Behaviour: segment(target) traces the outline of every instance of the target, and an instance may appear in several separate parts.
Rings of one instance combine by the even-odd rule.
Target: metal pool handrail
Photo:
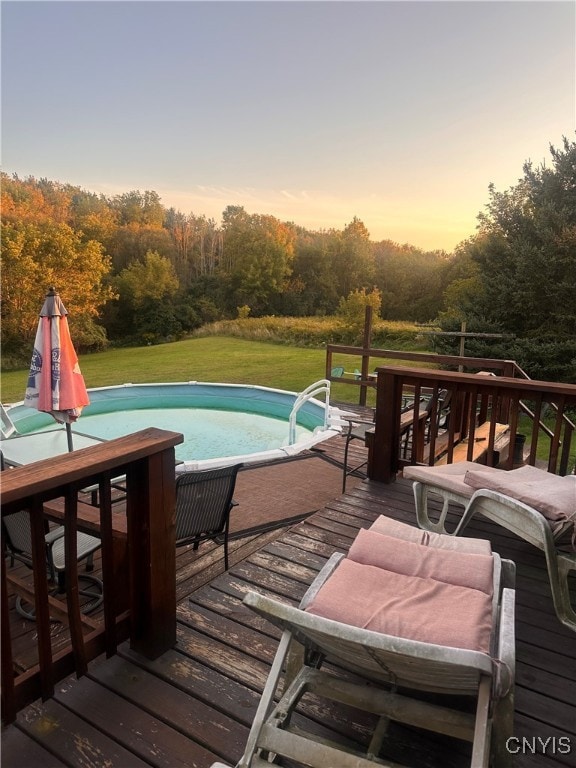
[[[331,382],[327,379],[322,379],[310,385],[299,394],[296,399],[292,408],[289,418],[289,445],[294,444],[296,439],[295,433],[296,429],[296,418],[300,409],[305,403],[314,398],[317,394],[325,393],[324,429],[327,429],[328,425],[329,402]]]

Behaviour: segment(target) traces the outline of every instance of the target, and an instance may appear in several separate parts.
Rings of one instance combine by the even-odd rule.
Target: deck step
[[[478,462],[486,455],[488,448],[490,429],[490,422],[486,422],[477,427],[474,434],[474,443],[472,447],[471,457],[468,452],[470,444],[468,438],[464,439],[454,446],[451,464],[468,460]],[[509,432],[509,424],[495,423],[494,446],[494,451],[501,451],[507,445],[506,436]],[[446,465],[448,462],[448,454],[447,452],[435,462],[435,465]]]

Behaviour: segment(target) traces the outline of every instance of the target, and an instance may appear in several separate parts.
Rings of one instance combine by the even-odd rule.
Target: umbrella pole
[[[66,427],[66,431],[68,447],[68,451],[70,452],[74,451],[73,446],[72,432],[70,423],[66,422],[65,427]]]

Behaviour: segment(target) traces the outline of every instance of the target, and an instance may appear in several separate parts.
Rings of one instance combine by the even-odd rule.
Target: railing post
[[[402,396],[402,385],[401,378],[389,373],[378,371],[375,428],[374,439],[369,442],[368,477],[372,480],[388,483],[395,482],[398,466],[400,438],[399,424]]]
[[[332,350],[327,346],[326,357],[326,363],[325,378],[331,380],[332,362]]]
[[[362,381],[367,380],[368,376],[369,363],[370,359],[369,351],[371,346],[372,330],[372,318],[373,310],[371,306],[365,306],[365,316],[363,340],[363,350],[361,368],[361,377]],[[366,405],[367,397],[367,387],[363,383],[360,387],[359,405],[364,406]]]
[[[131,648],[150,659],[154,659],[171,648],[176,643],[175,522],[175,452],[173,447],[162,452],[148,457],[130,466],[127,475],[127,489],[128,545],[130,553],[131,634]]]
[[[2,650],[1,659],[1,670],[2,688],[1,692],[2,718],[4,722],[10,723],[15,720],[17,712],[15,693],[13,659],[10,629],[10,622],[6,567],[6,555],[3,538],[2,540],[1,562],[1,646]]]

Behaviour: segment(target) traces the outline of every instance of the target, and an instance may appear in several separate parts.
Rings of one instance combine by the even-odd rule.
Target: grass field
[[[192,381],[256,384],[299,392],[325,375],[325,350],[293,347],[226,337],[211,336],[186,340],[157,346],[115,349],[81,356],[80,365],[88,388],[127,383],[146,383]],[[3,403],[13,403],[23,399],[29,370],[23,370],[3,372],[1,376],[1,397]],[[358,388],[336,383],[332,390],[333,399],[357,400]]]

